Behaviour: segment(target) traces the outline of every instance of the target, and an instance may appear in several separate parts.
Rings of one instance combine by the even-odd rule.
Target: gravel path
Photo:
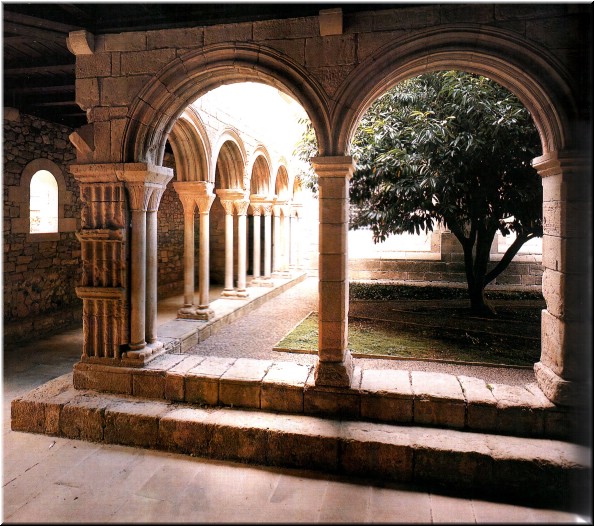
[[[316,355],[272,351],[273,347],[304,318],[312,311],[317,311],[318,301],[318,278],[309,278],[295,286],[234,322],[224,327],[214,335],[188,350],[188,354],[221,356],[226,357],[262,359],[271,360],[275,362],[290,361],[302,364],[316,364]],[[511,385],[522,385],[535,382],[534,374],[532,369],[509,367],[492,367],[407,360],[355,358],[355,365],[364,369],[401,369],[415,371],[440,372],[456,375],[463,375],[483,379],[489,383],[499,383]]]

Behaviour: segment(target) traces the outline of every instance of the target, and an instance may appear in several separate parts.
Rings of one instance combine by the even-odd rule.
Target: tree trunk
[[[487,302],[484,295],[484,289],[487,283],[486,277],[490,254],[490,249],[494,236],[489,231],[481,229],[477,229],[476,242],[474,245],[470,242],[464,246],[465,262],[467,277],[468,289],[472,313],[476,315],[490,317],[495,316],[495,311]]]
[[[487,302],[484,296],[484,287],[481,283],[475,282],[473,286],[468,285],[468,289],[470,300],[472,313],[481,316],[492,317],[496,314],[494,310]]]

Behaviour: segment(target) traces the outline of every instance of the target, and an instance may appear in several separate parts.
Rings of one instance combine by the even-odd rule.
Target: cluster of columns
[[[157,215],[160,201],[167,184],[173,177],[173,171],[163,167],[136,165],[126,165],[118,174],[118,178],[124,182],[128,195],[129,207],[131,219],[130,224],[130,334],[129,351],[121,356],[129,360],[138,360],[145,361],[150,355],[163,348],[163,344],[157,340]]]
[[[190,181],[188,182],[175,182],[174,187],[181,201],[184,213],[184,305],[178,312],[178,318],[184,318],[208,320],[212,318],[214,314],[209,305],[209,269],[210,265],[209,250],[210,209],[215,198],[213,191],[213,184],[205,181]],[[195,252],[195,236],[194,229],[196,208],[199,214],[199,254],[198,258],[199,280],[199,304],[195,306],[195,262],[194,258]]]

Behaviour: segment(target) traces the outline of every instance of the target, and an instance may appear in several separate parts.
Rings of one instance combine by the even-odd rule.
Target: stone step
[[[580,410],[557,407],[549,401],[535,384],[521,385],[487,384],[483,379],[442,373],[398,370],[375,370],[355,368],[351,388],[318,387],[314,383],[313,367],[289,362],[181,354],[165,354],[141,368],[109,366],[82,362],[74,366],[74,386],[79,389],[129,395],[137,397],[216,406],[225,406],[398,424],[430,426],[480,432],[579,441],[580,430],[575,429],[576,423],[584,422],[587,414],[579,414]]]
[[[40,433],[90,441],[158,449],[201,457],[281,467],[314,470],[385,481],[419,485],[433,489],[516,501],[528,505],[571,508],[573,495],[581,494],[578,489],[585,486],[591,471],[589,447],[550,439],[514,437],[457,430],[366,422],[307,415],[222,407],[201,407],[197,405],[80,390],[73,388],[72,373],[46,383],[12,402],[11,419],[13,431]]]

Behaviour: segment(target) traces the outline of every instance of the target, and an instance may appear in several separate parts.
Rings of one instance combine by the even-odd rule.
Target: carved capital
[[[319,157],[314,157],[310,159],[312,165],[318,177],[345,177],[347,180],[351,178],[355,167],[355,166],[352,156],[321,156]]]
[[[222,206],[223,206],[226,215],[233,215],[234,211],[234,201],[232,200],[225,200],[221,199],[220,201]]]
[[[198,208],[200,214],[208,214],[214,201],[216,197],[213,193],[209,195],[199,195],[194,197],[195,204]]]
[[[234,202],[235,204],[235,209],[238,216],[245,216],[247,213],[248,207],[250,203],[246,200],[239,200]]]

